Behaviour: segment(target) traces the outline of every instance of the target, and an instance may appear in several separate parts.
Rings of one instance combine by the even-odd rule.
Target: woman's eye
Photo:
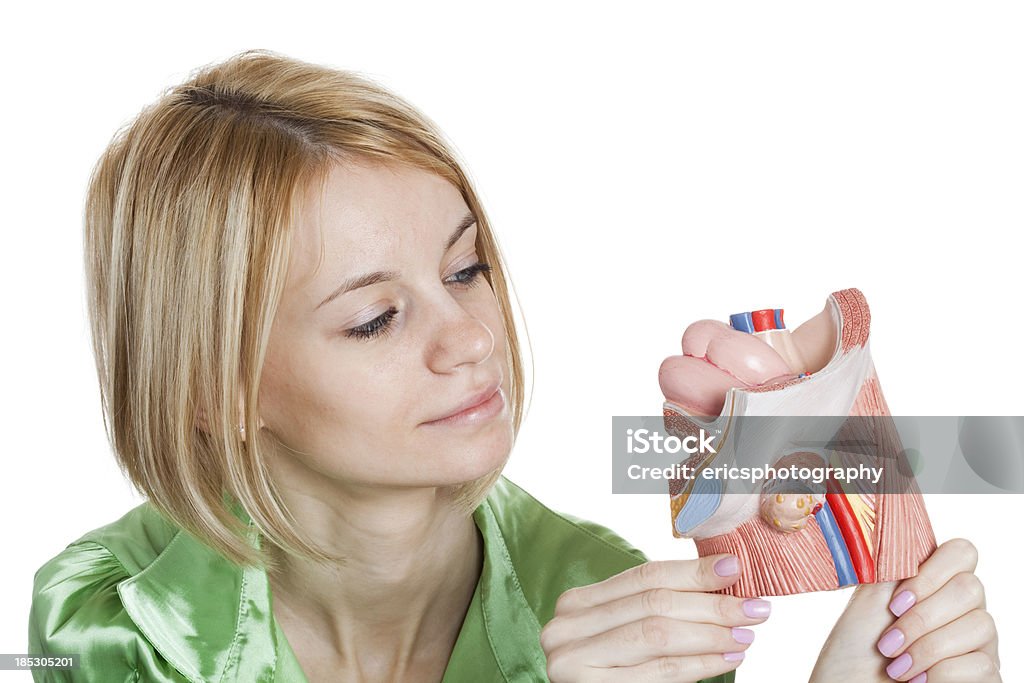
[[[345,332],[345,336],[360,339],[370,339],[389,332],[391,322],[398,312],[396,308],[392,306],[387,311],[371,321],[365,324],[350,329]]]
[[[462,284],[470,286],[475,286],[479,281],[479,277],[480,273],[486,272],[491,270],[490,264],[479,262],[458,272],[450,277],[457,278],[456,284]]]
[[[344,332],[346,337],[361,339],[369,339],[388,334],[391,328],[391,324],[398,313],[398,309],[392,306],[381,315],[369,322]],[[454,284],[471,287],[479,283],[480,274],[491,270],[490,264],[478,262],[450,276],[455,280],[448,280]]]

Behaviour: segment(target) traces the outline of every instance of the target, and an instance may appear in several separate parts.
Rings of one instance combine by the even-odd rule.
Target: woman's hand
[[[825,643],[811,678],[811,683],[851,680],[870,682],[909,681],[916,683],[991,683],[1000,681],[996,627],[985,607],[984,587],[974,573],[977,562],[977,550],[968,540],[954,539],[941,545],[921,566],[917,576],[903,581],[859,586]]]
[[[768,601],[708,593],[732,585],[741,575],[738,557],[719,554],[695,560],[650,561],[597,583],[565,591],[558,599],[554,617],[543,628],[539,639],[548,661],[547,672],[552,683],[622,681],[641,683],[648,681],[691,682],[725,673],[738,667],[755,633],[743,627],[763,622],[771,612]]]

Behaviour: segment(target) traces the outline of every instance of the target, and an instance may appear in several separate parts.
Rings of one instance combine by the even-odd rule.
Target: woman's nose
[[[440,373],[449,372],[460,365],[466,364],[473,365],[479,364],[487,360],[493,352],[495,344],[494,333],[483,321],[463,310],[461,315],[451,319],[436,328],[427,360],[433,371]]]

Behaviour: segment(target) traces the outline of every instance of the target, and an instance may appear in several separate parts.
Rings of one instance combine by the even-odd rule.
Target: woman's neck
[[[350,674],[376,680],[413,680],[412,671],[423,671],[425,659],[440,671],[432,680],[439,680],[459,633],[482,569],[483,541],[472,518],[458,513],[433,489],[338,489],[332,485],[329,491],[284,489],[285,501],[301,528],[328,550],[344,557],[345,561],[325,566],[276,551],[279,568],[270,577],[275,613],[305,670],[330,659],[336,681],[340,664]],[[299,651],[307,650],[306,662]]]

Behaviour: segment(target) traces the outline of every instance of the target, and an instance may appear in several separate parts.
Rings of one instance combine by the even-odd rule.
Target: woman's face
[[[476,243],[478,228],[458,189],[440,177],[411,167],[367,163],[334,166],[321,194],[313,189],[307,196],[302,220],[295,233],[287,285],[274,322],[260,389],[261,420],[283,445],[275,456],[291,467],[302,465],[330,478],[355,485],[442,486],[473,480],[504,464],[513,441],[504,323],[494,294],[483,274],[472,269],[479,261]],[[456,424],[429,423],[450,414],[482,392],[491,393],[498,386],[500,393],[485,405],[484,415]],[[322,235],[325,261],[316,271]],[[365,277],[384,271],[391,276]]]

